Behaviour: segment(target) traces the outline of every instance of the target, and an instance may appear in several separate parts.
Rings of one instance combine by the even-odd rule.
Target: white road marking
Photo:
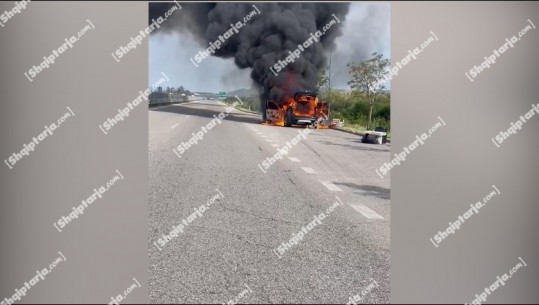
[[[179,127],[179,123],[178,123],[174,125],[170,128],[173,129],[175,129],[178,125]]]
[[[273,140],[269,139],[264,140],[268,142],[273,142]]]
[[[342,190],[342,189],[335,185],[331,182],[327,181],[321,181],[322,184],[331,191],[337,191],[341,192]]]
[[[289,157],[287,158],[293,162],[302,162],[300,160],[294,157]]]
[[[369,208],[361,204],[349,204],[350,206],[360,213],[365,217],[371,219],[377,219],[384,220],[384,218]]]
[[[279,147],[279,145],[277,144],[270,144],[274,147]]]
[[[314,174],[317,172],[313,171],[315,170],[309,167],[302,167],[303,170],[309,174]]]
[[[162,106],[161,106],[149,108],[149,110],[155,110],[171,106],[172,105],[164,105]]]

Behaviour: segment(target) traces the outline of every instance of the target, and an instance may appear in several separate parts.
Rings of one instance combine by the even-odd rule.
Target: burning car
[[[289,127],[293,125],[311,125],[314,127],[320,127],[328,124],[327,123],[329,114],[329,106],[327,102],[320,102],[316,93],[308,91],[298,91],[293,96],[284,98],[279,102],[270,100],[266,101],[266,110],[264,120],[267,123],[275,125]]]

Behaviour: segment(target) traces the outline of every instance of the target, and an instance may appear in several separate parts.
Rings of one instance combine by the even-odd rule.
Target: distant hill
[[[232,96],[247,97],[258,96],[259,92],[257,90],[251,89],[247,89],[243,88],[237,90],[226,92],[227,97],[228,96]],[[336,88],[331,90],[334,92],[345,93],[349,93],[352,91],[349,89],[342,89]],[[386,89],[381,92],[385,93],[389,93],[390,91],[391,90]],[[207,95],[209,94],[216,95],[219,93],[205,93]]]

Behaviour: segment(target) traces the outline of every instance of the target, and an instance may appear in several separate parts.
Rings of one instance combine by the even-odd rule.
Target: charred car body
[[[314,127],[318,127],[326,123],[329,115],[329,106],[327,102],[320,102],[316,93],[308,91],[298,91],[293,96],[284,98],[280,101],[266,100],[266,110],[264,114],[264,121],[270,124],[288,127],[294,125],[311,125]]]

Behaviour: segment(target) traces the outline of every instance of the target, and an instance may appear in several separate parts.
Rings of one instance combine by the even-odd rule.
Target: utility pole
[[[332,54],[332,47],[330,50],[329,62],[328,69],[328,96],[330,95],[331,89],[331,70]]]

